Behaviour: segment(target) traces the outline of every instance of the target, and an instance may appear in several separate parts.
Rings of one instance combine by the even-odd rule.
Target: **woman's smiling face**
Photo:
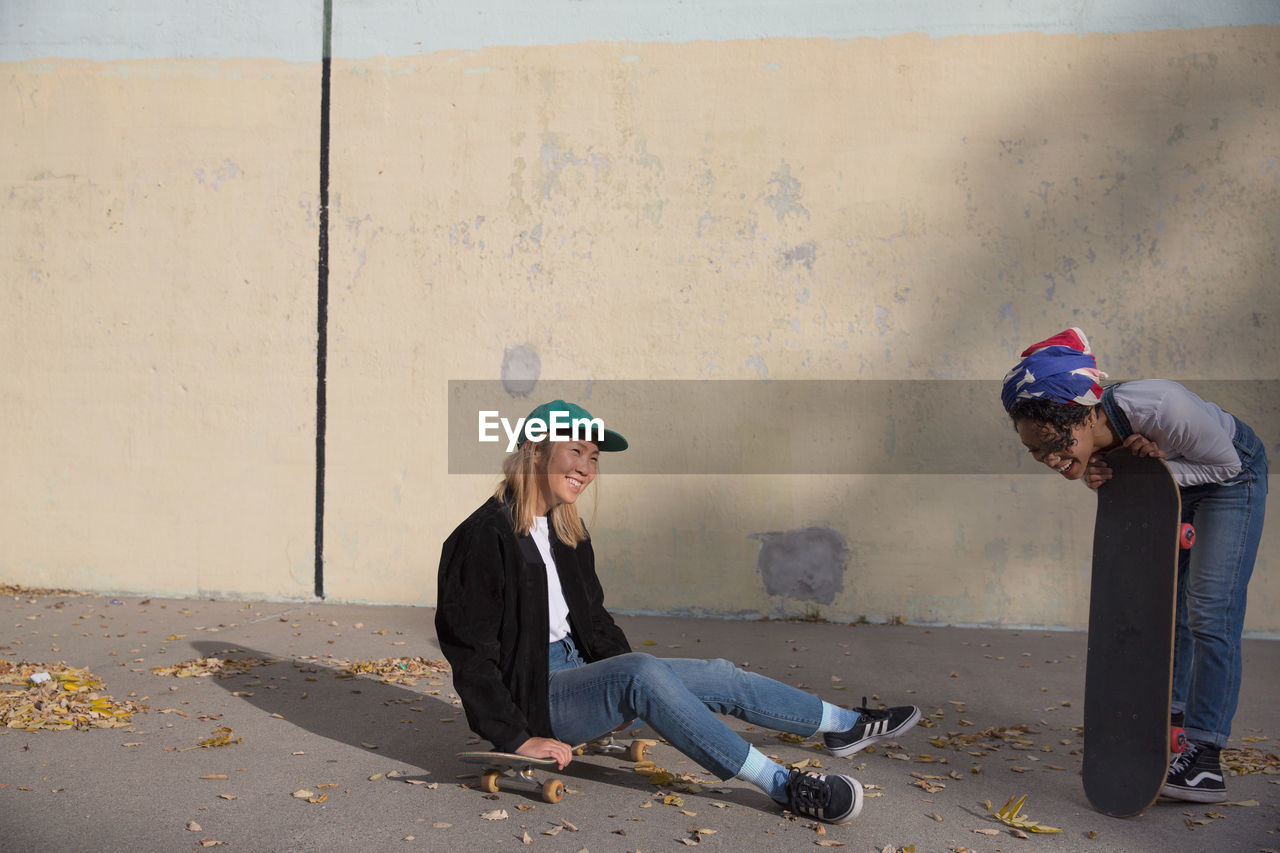
[[[1097,441],[1095,426],[1097,419],[1092,413],[1085,421],[1070,428],[1070,440],[1064,444],[1054,430],[1047,424],[1031,420],[1018,420],[1015,425],[1021,441],[1035,459],[1053,469],[1066,479],[1075,480],[1083,477],[1090,457],[1101,449]]]
[[[539,466],[544,475],[537,514],[542,515],[559,504],[574,504],[579,496],[594,479],[598,472],[599,451],[595,443],[583,441],[547,441],[547,446],[540,455]]]

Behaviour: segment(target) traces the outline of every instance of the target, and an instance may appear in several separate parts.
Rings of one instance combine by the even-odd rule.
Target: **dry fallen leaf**
[[[293,792],[292,797],[300,799],[307,799],[315,796],[315,793],[306,789],[300,789]]]
[[[0,659],[0,684],[23,689],[6,689],[0,692],[0,726],[23,731],[57,731],[73,729],[82,730],[93,728],[120,728],[130,724],[131,716],[143,709],[129,701],[116,702],[112,697],[95,692],[106,685],[88,670],[71,668],[62,662],[52,663],[15,662]]]
[[[479,816],[484,820],[503,820],[508,819],[509,815],[504,809],[494,809],[483,813]]]
[[[1015,794],[1000,810],[991,814],[995,819],[1009,826],[1030,831],[1036,833],[1060,833],[1061,829],[1042,825],[1021,815],[1021,810],[1027,798],[1025,794],[1019,798]]]
[[[186,830],[196,832],[202,831],[201,825],[194,821],[189,821],[186,825]]]
[[[151,671],[156,675],[182,678],[191,677],[209,677],[215,675],[224,679],[244,673],[253,668],[279,662],[277,659],[260,659],[256,658],[226,659],[215,657],[193,658],[174,665],[166,666],[152,666]]]
[[[451,670],[448,663],[442,660],[434,660],[418,657],[393,657],[366,661],[357,661],[353,662],[339,661],[333,662],[345,666],[338,678],[354,678],[360,676],[368,676],[385,683],[411,685],[415,684],[419,678],[438,678],[448,674]]]
[[[234,737],[234,731],[229,727],[220,727],[214,731],[210,737],[201,741],[196,745],[191,747],[187,747],[177,750],[179,752],[203,748],[217,748],[242,743],[243,739],[238,737]]]

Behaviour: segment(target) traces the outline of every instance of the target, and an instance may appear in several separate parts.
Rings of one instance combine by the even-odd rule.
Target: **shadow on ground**
[[[212,682],[236,699],[266,715],[280,718],[310,733],[423,771],[421,780],[471,782],[481,769],[456,759],[460,751],[490,749],[490,745],[470,732],[460,705],[455,704],[446,672],[439,678],[424,677],[412,685],[388,683],[366,675],[351,676],[339,659],[280,658],[264,650],[207,642],[191,643],[196,656],[269,661],[230,677],[212,677]],[[603,783],[650,796],[660,791],[625,758],[609,755],[589,755],[578,758],[562,771],[555,771],[573,790],[575,781],[587,786]],[[745,807],[771,811],[774,804],[764,795],[738,789],[722,789],[712,784],[698,791],[680,793],[684,797],[729,801]],[[661,743],[648,756],[661,767],[666,761],[687,761]],[[657,737],[646,729],[636,729],[619,743],[628,743],[631,736]],[[539,794],[512,788],[509,793],[537,799]],[[410,770],[404,778],[419,778]]]

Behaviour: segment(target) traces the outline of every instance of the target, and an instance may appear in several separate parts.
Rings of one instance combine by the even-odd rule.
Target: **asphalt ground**
[[[657,851],[697,847],[738,853],[831,847],[862,851],[1192,851],[1280,851],[1280,711],[1277,707],[1280,642],[1246,640],[1244,682],[1231,745],[1245,774],[1228,778],[1229,805],[1159,802],[1138,818],[1118,819],[1101,816],[1086,801],[1080,780],[1085,639],[1084,633],[626,616],[619,619],[636,649],[662,656],[723,657],[843,705],[916,703],[924,713],[922,725],[893,744],[882,744],[844,760],[730,720],[755,746],[786,764],[802,762],[854,776],[867,787],[863,815],[845,826],[824,826],[790,816],[754,787],[740,781],[719,782],[663,743],[650,750],[657,768],[670,773],[656,785],[620,757],[599,755],[579,757],[560,775],[570,792],[558,805],[514,789],[487,795],[477,787],[476,767],[457,761],[458,751],[485,748],[469,731],[446,672],[412,661],[399,668],[389,658],[440,660],[429,608],[31,593],[11,590],[0,599],[0,660],[86,669],[104,683],[96,692],[139,707],[123,727],[60,731],[0,729],[0,851],[175,851],[221,847],[250,851],[430,850]],[[199,658],[252,659],[256,665],[230,677],[179,677],[153,671]],[[990,812],[1025,794],[1021,816],[1060,833],[1018,830],[995,820]],[[45,705],[25,717],[52,723],[64,715]],[[377,662],[372,673],[351,675],[354,663]],[[388,684],[379,668],[417,681]],[[30,692],[0,684],[0,699]]]

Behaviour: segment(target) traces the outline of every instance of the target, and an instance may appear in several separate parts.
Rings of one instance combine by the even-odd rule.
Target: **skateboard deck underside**
[[[457,754],[457,758],[465,763],[501,766],[544,766],[557,764],[554,759],[546,758],[533,758],[512,753],[507,753],[488,751],[472,751]]]
[[[1083,778],[1086,795],[1095,809],[1112,816],[1131,816],[1141,813],[1155,800],[1164,784],[1169,760],[1169,721],[1180,508],[1180,494],[1166,465],[1160,460],[1136,457],[1121,449],[1107,457],[1115,476],[1098,490],[1091,584],[1085,693]]]

